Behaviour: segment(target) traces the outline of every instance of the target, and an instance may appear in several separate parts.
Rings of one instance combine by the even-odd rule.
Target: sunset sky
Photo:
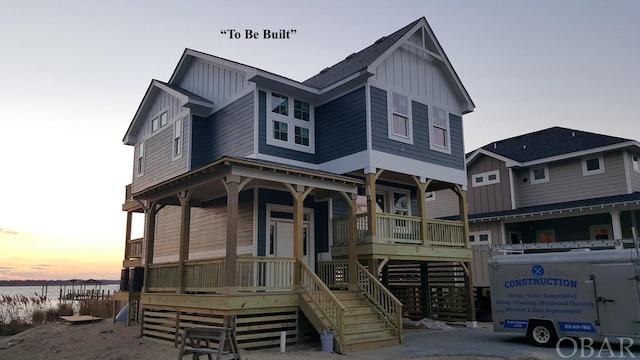
[[[0,170],[0,280],[15,279],[119,278],[124,249],[125,215],[120,208],[132,176],[133,149],[122,144],[122,138],[152,78],[167,81],[186,47],[191,48],[302,81],[424,15],[477,107],[475,112],[464,117],[466,152],[493,141],[554,126],[559,126],[640,140],[640,120],[636,107],[640,100],[640,1],[552,0],[464,0],[246,1],[157,1],[17,0],[0,2]],[[227,30],[296,30],[289,39],[230,39]],[[136,222],[134,237],[142,236],[141,220]]]

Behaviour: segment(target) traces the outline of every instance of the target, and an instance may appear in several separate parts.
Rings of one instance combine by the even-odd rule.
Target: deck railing
[[[296,260],[291,258],[255,257],[238,257],[237,262],[237,291],[254,291],[293,290],[293,276]],[[220,291],[224,286],[225,265],[226,261],[223,257],[218,259],[190,260],[185,261],[185,280],[184,291],[208,293]],[[160,264],[152,264],[148,266],[149,276],[149,292],[177,292],[178,280],[178,270],[179,264],[175,262]]]
[[[132,239],[126,242],[126,254],[125,258],[128,259],[136,258],[140,258],[142,257],[143,249],[143,238],[140,238],[136,239]]]
[[[466,239],[464,238],[463,223],[458,221],[450,221],[431,219],[427,219],[428,225],[427,224],[428,233],[426,238],[423,236],[421,227],[422,219],[418,217],[379,213],[376,215],[377,233],[377,241],[381,241],[386,243],[405,244],[414,244],[445,247],[462,247],[466,246]],[[333,219],[333,223],[334,245],[343,246],[347,245],[349,235],[348,218],[342,217]],[[368,218],[367,214],[357,214],[358,243],[366,243],[368,234]]]
[[[330,288],[344,288],[348,287],[348,282],[349,278],[348,274],[348,260],[335,260],[331,261],[321,261],[317,263],[317,273],[320,279]]]
[[[402,303],[373,275],[361,264],[357,262],[358,272],[358,286],[360,290],[376,307],[380,311],[391,326],[395,329],[396,335],[402,339]]]
[[[342,330],[345,308],[321,279],[303,262],[299,261],[298,263],[301,269],[301,279],[300,290],[307,294],[312,302],[315,304],[317,308],[332,326],[334,331],[338,331],[338,342],[344,345],[344,332]]]

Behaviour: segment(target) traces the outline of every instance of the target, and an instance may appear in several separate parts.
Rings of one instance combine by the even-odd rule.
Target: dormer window
[[[314,142],[314,122],[312,109],[310,103],[302,100],[293,98],[279,93],[271,92],[268,96],[269,101],[267,106],[270,110],[267,114],[267,144],[310,153],[314,153],[315,149]]]

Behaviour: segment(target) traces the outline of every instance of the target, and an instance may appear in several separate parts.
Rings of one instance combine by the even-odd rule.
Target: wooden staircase
[[[401,344],[401,340],[395,330],[376,308],[358,291],[332,291],[335,296],[344,308],[342,324],[341,329],[335,329],[319,310],[317,305],[309,298],[308,294],[301,293],[300,308],[317,330],[320,334],[323,330],[332,329],[334,333],[334,351],[341,353],[354,352]]]

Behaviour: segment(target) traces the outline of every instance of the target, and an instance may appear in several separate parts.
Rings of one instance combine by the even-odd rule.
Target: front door
[[[599,313],[602,335],[626,335],[639,334],[640,326],[640,313],[639,300],[636,276],[633,263],[615,263],[613,264],[599,264],[593,265],[593,272],[595,280],[596,297],[596,301]]]
[[[266,246],[266,252],[267,256],[290,258],[294,257],[293,249],[294,227],[292,207],[272,206],[268,208],[269,223],[268,236]],[[303,261],[313,270],[315,264],[313,254],[314,245],[312,233],[312,209],[304,209],[303,234]]]

